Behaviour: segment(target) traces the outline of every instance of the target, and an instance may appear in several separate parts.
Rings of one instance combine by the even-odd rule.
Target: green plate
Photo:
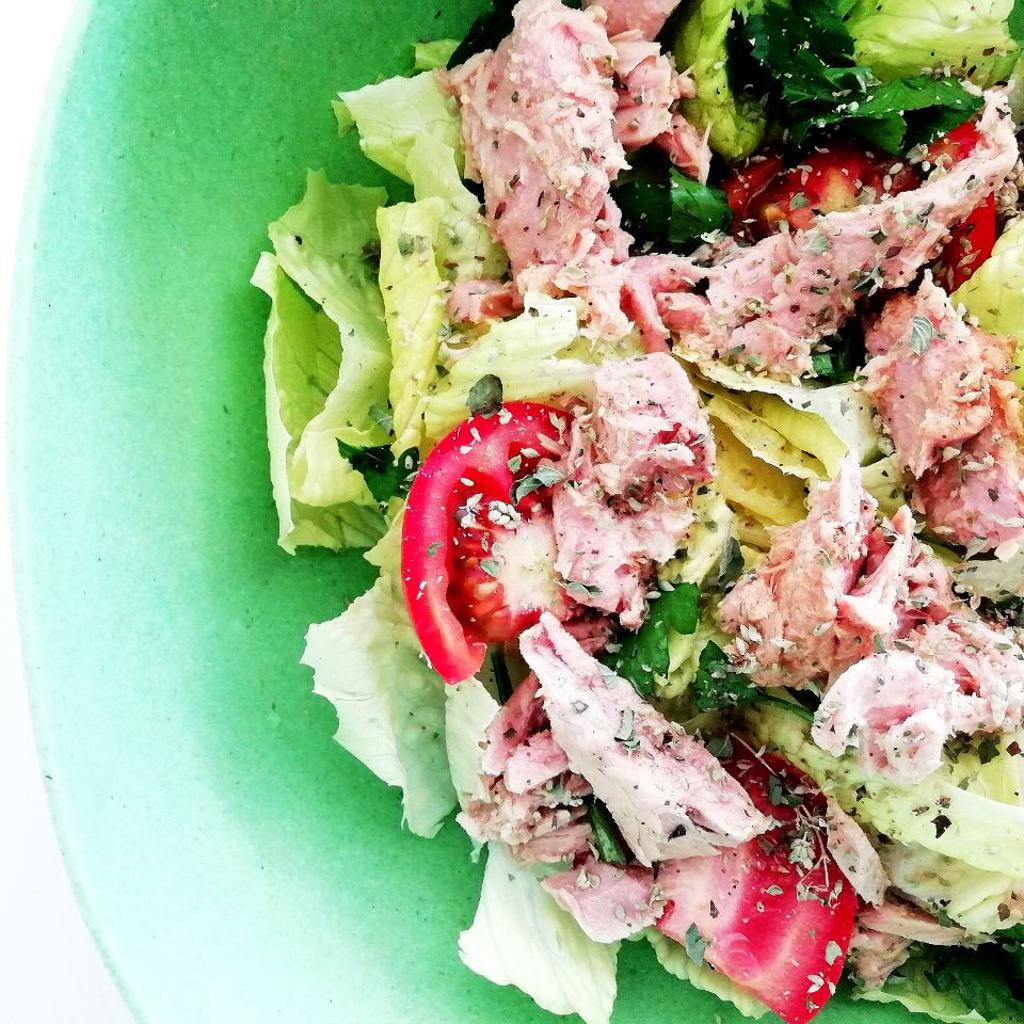
[[[333,179],[379,184],[387,177],[360,157],[352,139],[338,141],[329,101],[334,93],[410,67],[412,41],[464,32],[479,0],[331,0],[110,0],[95,6],[70,43],[30,200],[12,364],[12,477],[19,602],[40,743],[64,850],[94,934],[139,1018],[169,1024],[341,1024],[516,1024],[552,1020],[518,992],[492,986],[461,966],[455,942],[473,916],[481,871],[454,822],[431,842],[401,832],[399,799],[333,743],[334,711],[311,693],[311,675],[298,664],[307,624],[333,616],[372,579],[360,557],[303,551],[293,559],[277,548],[264,436],[261,354],[266,299],[246,284],[270,221],[301,195],[306,167],[324,166]],[[644,943],[623,950],[617,1023],[734,1020],[731,1009],[663,974]],[[824,1017],[846,1022],[893,1017],[887,1008],[838,1004]]]

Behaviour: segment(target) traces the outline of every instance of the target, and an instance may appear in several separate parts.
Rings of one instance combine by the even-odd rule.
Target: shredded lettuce
[[[1017,56],[1020,40],[1015,38],[1009,22],[1015,8],[1014,0],[855,0],[847,17],[847,25],[853,38],[858,61],[869,66],[876,75],[886,80],[949,67],[954,74],[968,77],[984,88],[1006,78]]]
[[[379,540],[385,523],[364,478],[340,454],[331,429],[342,420],[331,407],[337,387],[341,341],[337,325],[321,311],[314,308],[284,273],[274,255],[263,254],[251,280],[270,297],[272,304],[266,332],[264,368],[271,482],[279,523],[278,544],[291,554],[298,546],[367,547]]]
[[[695,962],[684,947],[653,928],[646,933],[661,966],[672,975],[735,1006],[743,1016],[759,1019],[769,1012],[768,1007],[742,989],[723,974],[712,970],[704,964]]]
[[[489,843],[481,897],[472,926],[459,936],[460,957],[469,969],[498,985],[514,985],[531,997],[543,1010],[562,1015],[577,1013],[586,1024],[608,1024],[617,989],[615,976],[618,944],[599,944],[588,938],[569,914],[561,910],[532,873],[517,863],[503,843]]]
[[[426,435],[435,440],[466,418],[470,388],[485,375],[493,375],[501,379],[505,401],[528,399],[544,400],[560,394],[588,397],[592,392],[594,371],[602,353],[589,350],[579,339],[579,305],[575,299],[553,299],[543,295],[530,293],[526,295],[524,313],[513,319],[494,324],[483,336],[467,342],[447,364],[448,373],[438,380],[424,407]]]
[[[927,978],[919,961],[913,961],[905,965],[880,988],[854,990],[854,999],[884,1004],[897,1003],[913,1013],[923,1014],[947,1024],[998,1024],[995,1020],[989,1021],[981,1014],[970,1008],[954,990],[939,991]]]
[[[455,100],[443,94],[432,72],[427,71],[411,77],[395,77],[352,91],[340,93],[333,105],[342,135],[355,125],[359,133],[359,145],[366,156],[396,176],[412,185],[412,177],[407,164],[409,153],[417,138],[426,136],[454,150],[460,175],[465,165],[461,147],[460,121]]]
[[[454,280],[487,278],[500,279],[508,269],[508,259],[501,247],[495,244],[483,219],[477,199],[463,184],[452,148],[427,135],[419,135],[408,152],[407,165],[417,201],[435,197],[445,202],[441,231],[437,240],[437,260],[439,272],[445,277]]]
[[[736,95],[731,87],[729,74],[727,40],[737,7],[735,0],[699,0],[689,7],[680,25],[673,49],[678,68],[689,70],[695,85],[696,97],[682,100],[683,113],[692,124],[707,132],[711,148],[728,161],[739,161],[754,152],[764,136],[767,119],[762,105],[752,98]]]
[[[435,835],[456,803],[445,745],[445,684],[424,660],[407,612],[398,573],[401,520],[399,516],[383,540],[366,557],[382,569],[374,587],[351,603],[339,618],[310,626],[301,662],[314,671],[314,692],[328,699],[338,711],[336,741],[388,785],[401,787],[404,820],[412,833],[429,838]]]
[[[395,437],[392,447],[396,454],[420,447],[422,439],[421,399],[435,376],[444,317],[443,284],[436,264],[435,245],[444,212],[444,204],[438,197],[379,209],[377,217],[381,251],[380,280],[387,331],[391,345],[391,367],[389,386]]]
[[[714,389],[705,404],[708,414],[729,428],[738,441],[745,445],[752,455],[785,474],[812,481],[820,480],[826,477],[825,467],[820,461],[794,445],[771,425],[741,401],[734,399],[720,389]]]
[[[990,333],[1012,337],[1018,341],[1016,382],[1024,388],[1024,219],[1020,219],[1004,232],[998,240],[991,255],[975,272],[970,279],[953,293],[952,300],[958,304],[962,303],[970,314],[976,317],[982,329]]]

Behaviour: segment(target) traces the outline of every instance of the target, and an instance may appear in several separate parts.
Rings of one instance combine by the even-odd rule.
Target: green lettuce
[[[392,447],[396,455],[420,446],[422,438],[421,399],[435,375],[445,317],[443,283],[437,268],[435,246],[444,213],[444,204],[441,199],[431,198],[412,203],[403,203],[380,209],[377,216],[381,252],[379,277],[388,336],[391,344],[391,370],[388,386],[393,418],[395,439]]]
[[[971,315],[976,317],[983,330],[1014,338],[1018,341],[1016,381],[1024,388],[1024,219],[1015,222],[998,240],[991,255],[978,269],[969,280],[952,294],[953,303],[963,304]]]
[[[825,792],[833,794],[846,811],[863,824],[904,844],[915,844],[980,869],[1012,876],[1024,861],[1024,793],[1015,758],[1003,753],[987,761],[971,750],[945,760],[941,768],[914,787],[904,788],[864,769],[852,754],[837,759],[812,743],[806,723],[780,710],[760,707],[746,716],[755,742],[774,746],[811,776]]]
[[[328,495],[315,496],[319,478],[317,467],[330,465],[337,459],[336,441],[358,448],[382,445],[388,440],[385,415],[390,354],[375,268],[369,254],[377,246],[376,211],[388,200],[384,190],[331,184],[321,170],[308,174],[304,198],[267,228],[281,268],[339,328],[342,368],[324,406],[323,413],[309,424],[297,454],[295,473],[303,476],[302,499],[322,504],[329,500]]]
[[[418,71],[431,71],[435,69],[446,67],[451,57],[459,45],[459,40],[453,39],[442,39],[424,42],[418,42],[414,44],[414,68]]]
[[[425,405],[426,436],[435,440],[466,418],[470,389],[485,375],[495,375],[501,380],[505,401],[527,399],[546,400],[560,394],[576,395],[586,398],[592,393],[594,369],[601,360],[613,354],[639,354],[639,347],[615,353],[594,349],[579,336],[579,304],[575,299],[555,299],[532,293],[525,296],[525,312],[518,317],[495,324],[481,337],[467,342],[446,367],[448,372],[438,380]]]
[[[857,59],[884,81],[948,67],[956,74],[968,77],[984,88],[1006,78],[1016,58],[1021,40],[1020,16],[1013,17],[1018,7],[1013,0],[854,0],[845,21],[853,39]]]
[[[987,598],[998,603],[1014,597],[1024,597],[1024,552],[1020,552],[1013,557],[1004,561],[992,558],[984,559],[977,557],[969,559],[956,565],[952,571],[957,583],[977,597]]]
[[[541,1008],[556,1014],[578,1014],[586,1024],[608,1024],[616,994],[616,968],[618,944],[598,944],[585,935],[571,915],[562,910],[530,871],[516,862],[503,843],[490,842],[480,899],[472,926],[459,936],[459,955],[467,967],[497,985],[514,985],[532,998]]]
[[[970,1008],[955,990],[939,991],[927,978],[920,960],[915,959],[905,965],[889,978],[881,988],[854,990],[854,999],[885,1004],[899,1004],[911,1012],[926,1015],[945,1024],[997,1024],[996,1020],[990,1021],[977,1011]]]
[[[873,422],[874,409],[867,397],[851,383],[826,386],[792,384],[754,375],[718,363],[703,362],[696,364],[702,377],[729,390],[755,396],[772,396],[799,415],[787,415],[773,402],[754,400],[759,405],[754,409],[788,440],[819,460],[832,476],[847,451],[854,451],[863,465],[877,455],[879,448],[879,434]]]
[[[465,807],[469,800],[482,800],[487,796],[482,780],[482,744],[488,727],[499,710],[499,704],[479,680],[472,679],[446,688],[445,727],[447,753],[451,779],[461,805]]]
[[[409,77],[395,77],[352,91],[340,93],[333,105],[342,135],[354,126],[358,129],[360,147],[366,156],[396,176],[412,185],[412,177],[408,167],[408,156],[417,138],[426,136],[454,150],[460,175],[465,165],[461,147],[460,121],[455,100],[443,94],[432,71]]]
[[[508,260],[502,248],[494,243],[481,214],[478,200],[464,185],[458,169],[455,150],[427,135],[419,135],[408,152],[407,165],[417,201],[432,198],[442,199],[445,205],[436,250],[438,268],[444,277],[454,280],[487,278],[500,280],[508,270]]]
[[[310,303],[286,275],[273,255],[263,254],[251,281],[271,298],[272,306],[266,331],[264,369],[271,483],[279,521],[278,544],[291,554],[298,546],[367,547],[379,540],[385,523],[364,478],[341,456],[329,424],[339,425],[344,418],[329,406],[337,389],[342,344],[337,324]]]
[[[412,833],[432,838],[457,802],[450,776],[445,741],[445,683],[425,662],[405,605],[398,570],[401,523],[399,516],[384,539],[366,557],[382,569],[374,587],[351,603],[339,618],[310,626],[301,662],[314,671],[314,692],[329,700],[339,713],[335,740],[387,784],[401,788],[404,821]]]
[[[893,886],[939,917],[944,915],[974,935],[995,933],[1017,922],[1020,911],[1010,918],[1019,901],[1016,894],[1024,890],[1024,866],[1015,874],[1005,874],[984,870],[913,844],[890,843],[879,845],[879,853]]]
[[[646,933],[661,966],[672,975],[735,1006],[743,1016],[759,1019],[769,1012],[768,1007],[742,989],[734,982],[721,973],[712,970],[704,964],[695,962],[683,946],[667,937],[660,932],[652,929]]]
[[[727,39],[738,6],[733,0],[698,0],[688,8],[680,26],[673,46],[677,67],[690,70],[696,89],[695,98],[682,100],[682,107],[687,120],[708,134],[709,143],[712,149],[727,160],[738,161],[754,153],[764,136],[767,118],[764,109],[755,99],[735,94],[730,84]]]

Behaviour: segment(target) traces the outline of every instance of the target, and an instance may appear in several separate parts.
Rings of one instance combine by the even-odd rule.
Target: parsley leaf
[[[361,473],[374,499],[379,502],[385,502],[393,497],[407,494],[419,462],[419,452],[415,449],[410,449],[395,459],[389,446],[357,448],[339,440],[337,444],[341,456],[349,461],[353,468]]]
[[[700,591],[693,583],[680,583],[651,602],[648,617],[638,630],[621,633],[620,638],[621,647],[615,654],[607,655],[605,661],[614,672],[630,681],[641,695],[650,697],[655,693],[656,678],[667,676],[669,665],[668,628],[685,635],[696,632],[699,617]]]
[[[493,374],[485,374],[476,381],[470,388],[467,399],[467,407],[471,415],[479,415],[486,418],[494,415],[501,407],[503,399],[503,385],[501,379]]]
[[[747,675],[731,668],[730,663],[722,648],[710,640],[701,653],[693,685],[698,709],[704,711],[727,709],[746,704],[769,704],[780,707],[809,721],[813,721],[814,715],[809,709],[776,696],[755,685]]]
[[[799,146],[810,131],[841,124],[879,148],[894,153],[933,139],[964,122],[981,108],[982,99],[967,91],[957,79],[917,75],[880,83],[868,68],[856,64],[852,37],[842,19],[840,0],[792,0],[788,5],[771,0],[760,13],[748,17],[746,25],[752,40],[752,53],[781,85],[781,99],[789,114],[791,141]]]
[[[591,795],[587,800],[587,817],[593,833],[594,845],[599,860],[616,865],[626,865],[627,859],[620,842],[618,831],[606,806],[595,797]]]
[[[613,192],[623,215],[623,226],[640,242],[656,243],[676,251],[688,251],[698,244],[702,235],[717,230],[729,230],[732,220],[732,213],[724,193],[683,176],[661,155],[644,155],[634,159],[633,169],[621,176]]]

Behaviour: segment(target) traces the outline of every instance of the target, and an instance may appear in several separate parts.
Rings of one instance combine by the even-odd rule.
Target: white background
[[[25,3],[5,3],[0,34],[0,121],[4,143],[0,166],[0,1024],[126,1024],[131,1019],[111,982],[79,914],[55,844],[36,758],[19,664],[11,585],[4,468],[6,406],[3,398],[10,302],[10,287],[22,194],[51,69],[74,4],[71,0],[31,0]]]

